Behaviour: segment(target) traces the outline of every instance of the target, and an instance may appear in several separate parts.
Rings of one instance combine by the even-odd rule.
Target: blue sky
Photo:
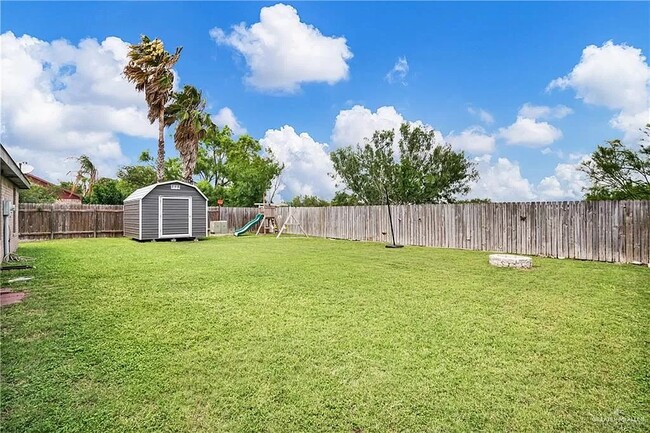
[[[389,127],[402,121],[421,122],[438,130],[444,139],[476,161],[483,176],[472,195],[502,200],[576,199],[585,182],[574,166],[605,139],[621,137],[634,144],[638,126],[648,121],[648,86],[650,74],[646,57],[650,47],[649,3],[413,2],[301,2],[281,4],[249,2],[79,3],[2,3],[3,142],[17,159],[29,161],[43,177],[64,179],[69,163],[64,158],[85,151],[97,160],[103,175],[112,175],[119,165],[132,162],[143,149],[155,149],[155,135],[149,125],[141,125],[144,99],[118,80],[125,43],[136,42],[141,34],[162,38],[168,48],[185,47],[176,69],[181,84],[193,84],[203,91],[215,119],[262,140],[286,165],[284,199],[303,192],[329,197],[335,188],[328,176],[327,152],[344,144],[354,144],[375,127]],[[399,63],[403,71],[387,75]],[[168,152],[174,152],[172,139],[168,139]],[[232,29],[244,22],[237,33]]]

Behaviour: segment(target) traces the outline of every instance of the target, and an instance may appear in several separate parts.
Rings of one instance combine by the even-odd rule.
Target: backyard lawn
[[[3,286],[29,291],[25,303],[2,308],[1,399],[1,430],[8,432],[363,432],[504,431],[646,431],[650,430],[650,272],[646,267],[536,258],[533,270],[498,269],[487,265],[487,253],[412,247],[392,251],[379,244],[316,239],[243,236],[216,238],[201,242],[139,243],[125,239],[69,240],[22,244],[19,254],[35,258],[35,270],[2,272]],[[7,284],[6,279],[24,275],[36,277],[28,282]]]

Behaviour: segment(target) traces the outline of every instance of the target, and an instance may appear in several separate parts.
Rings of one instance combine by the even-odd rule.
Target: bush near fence
[[[648,264],[650,260],[650,201],[584,201],[576,202],[492,203],[429,205],[404,205],[392,206],[396,240],[400,244],[502,252],[599,261]],[[20,204],[20,239],[50,239],[78,237],[122,236],[122,206]],[[390,242],[390,230],[386,206],[356,206],[352,207],[278,208],[280,224],[291,211],[310,236],[366,241]],[[226,220],[230,231],[242,226],[257,214],[257,208],[245,208],[209,207],[209,220]],[[299,227],[290,226],[287,233],[300,234]]]

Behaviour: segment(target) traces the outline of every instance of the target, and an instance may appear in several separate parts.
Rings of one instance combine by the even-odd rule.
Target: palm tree
[[[183,168],[183,179],[189,183],[193,183],[193,175],[197,160],[199,141],[203,139],[210,129],[215,128],[209,114],[205,112],[206,101],[202,98],[201,92],[192,86],[186,85],[181,92],[173,93],[172,102],[167,106],[165,114],[165,124],[168,126],[176,122],[177,123],[174,135],[175,145],[180,154],[181,161]]]
[[[130,45],[128,56],[130,60],[122,71],[129,82],[134,83],[137,91],[144,91],[146,102],[148,106],[148,119],[152,125],[157,119],[158,126],[157,182],[162,182],[164,178],[165,151],[164,144],[164,130],[165,124],[164,117],[165,107],[172,96],[174,77],[172,68],[179,59],[182,47],[176,48],[174,55],[164,50],[164,43],[159,39],[150,40],[147,36],[142,35],[140,44]]]
[[[80,187],[83,197],[89,197],[95,184],[97,183],[98,177],[98,171],[90,159],[87,155],[81,155],[78,157],[71,157],[66,159],[75,159],[79,164],[78,170],[68,172],[68,174],[74,174],[75,178],[72,185],[71,191],[74,193]]]

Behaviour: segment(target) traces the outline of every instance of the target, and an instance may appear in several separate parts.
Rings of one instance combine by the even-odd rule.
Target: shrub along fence
[[[502,252],[612,262],[650,263],[650,201],[599,201],[595,202],[552,202],[431,205],[401,205],[391,206],[396,240],[400,244]],[[112,236],[122,236],[122,206],[20,204],[20,239],[40,239]],[[279,208],[280,223],[292,212],[309,236],[365,241],[390,242],[390,228],[386,206],[356,206],[352,207]],[[209,207],[209,221],[220,219],[228,221],[228,230],[240,227],[255,216],[257,208]],[[299,227],[289,226],[287,233],[300,234]]]

